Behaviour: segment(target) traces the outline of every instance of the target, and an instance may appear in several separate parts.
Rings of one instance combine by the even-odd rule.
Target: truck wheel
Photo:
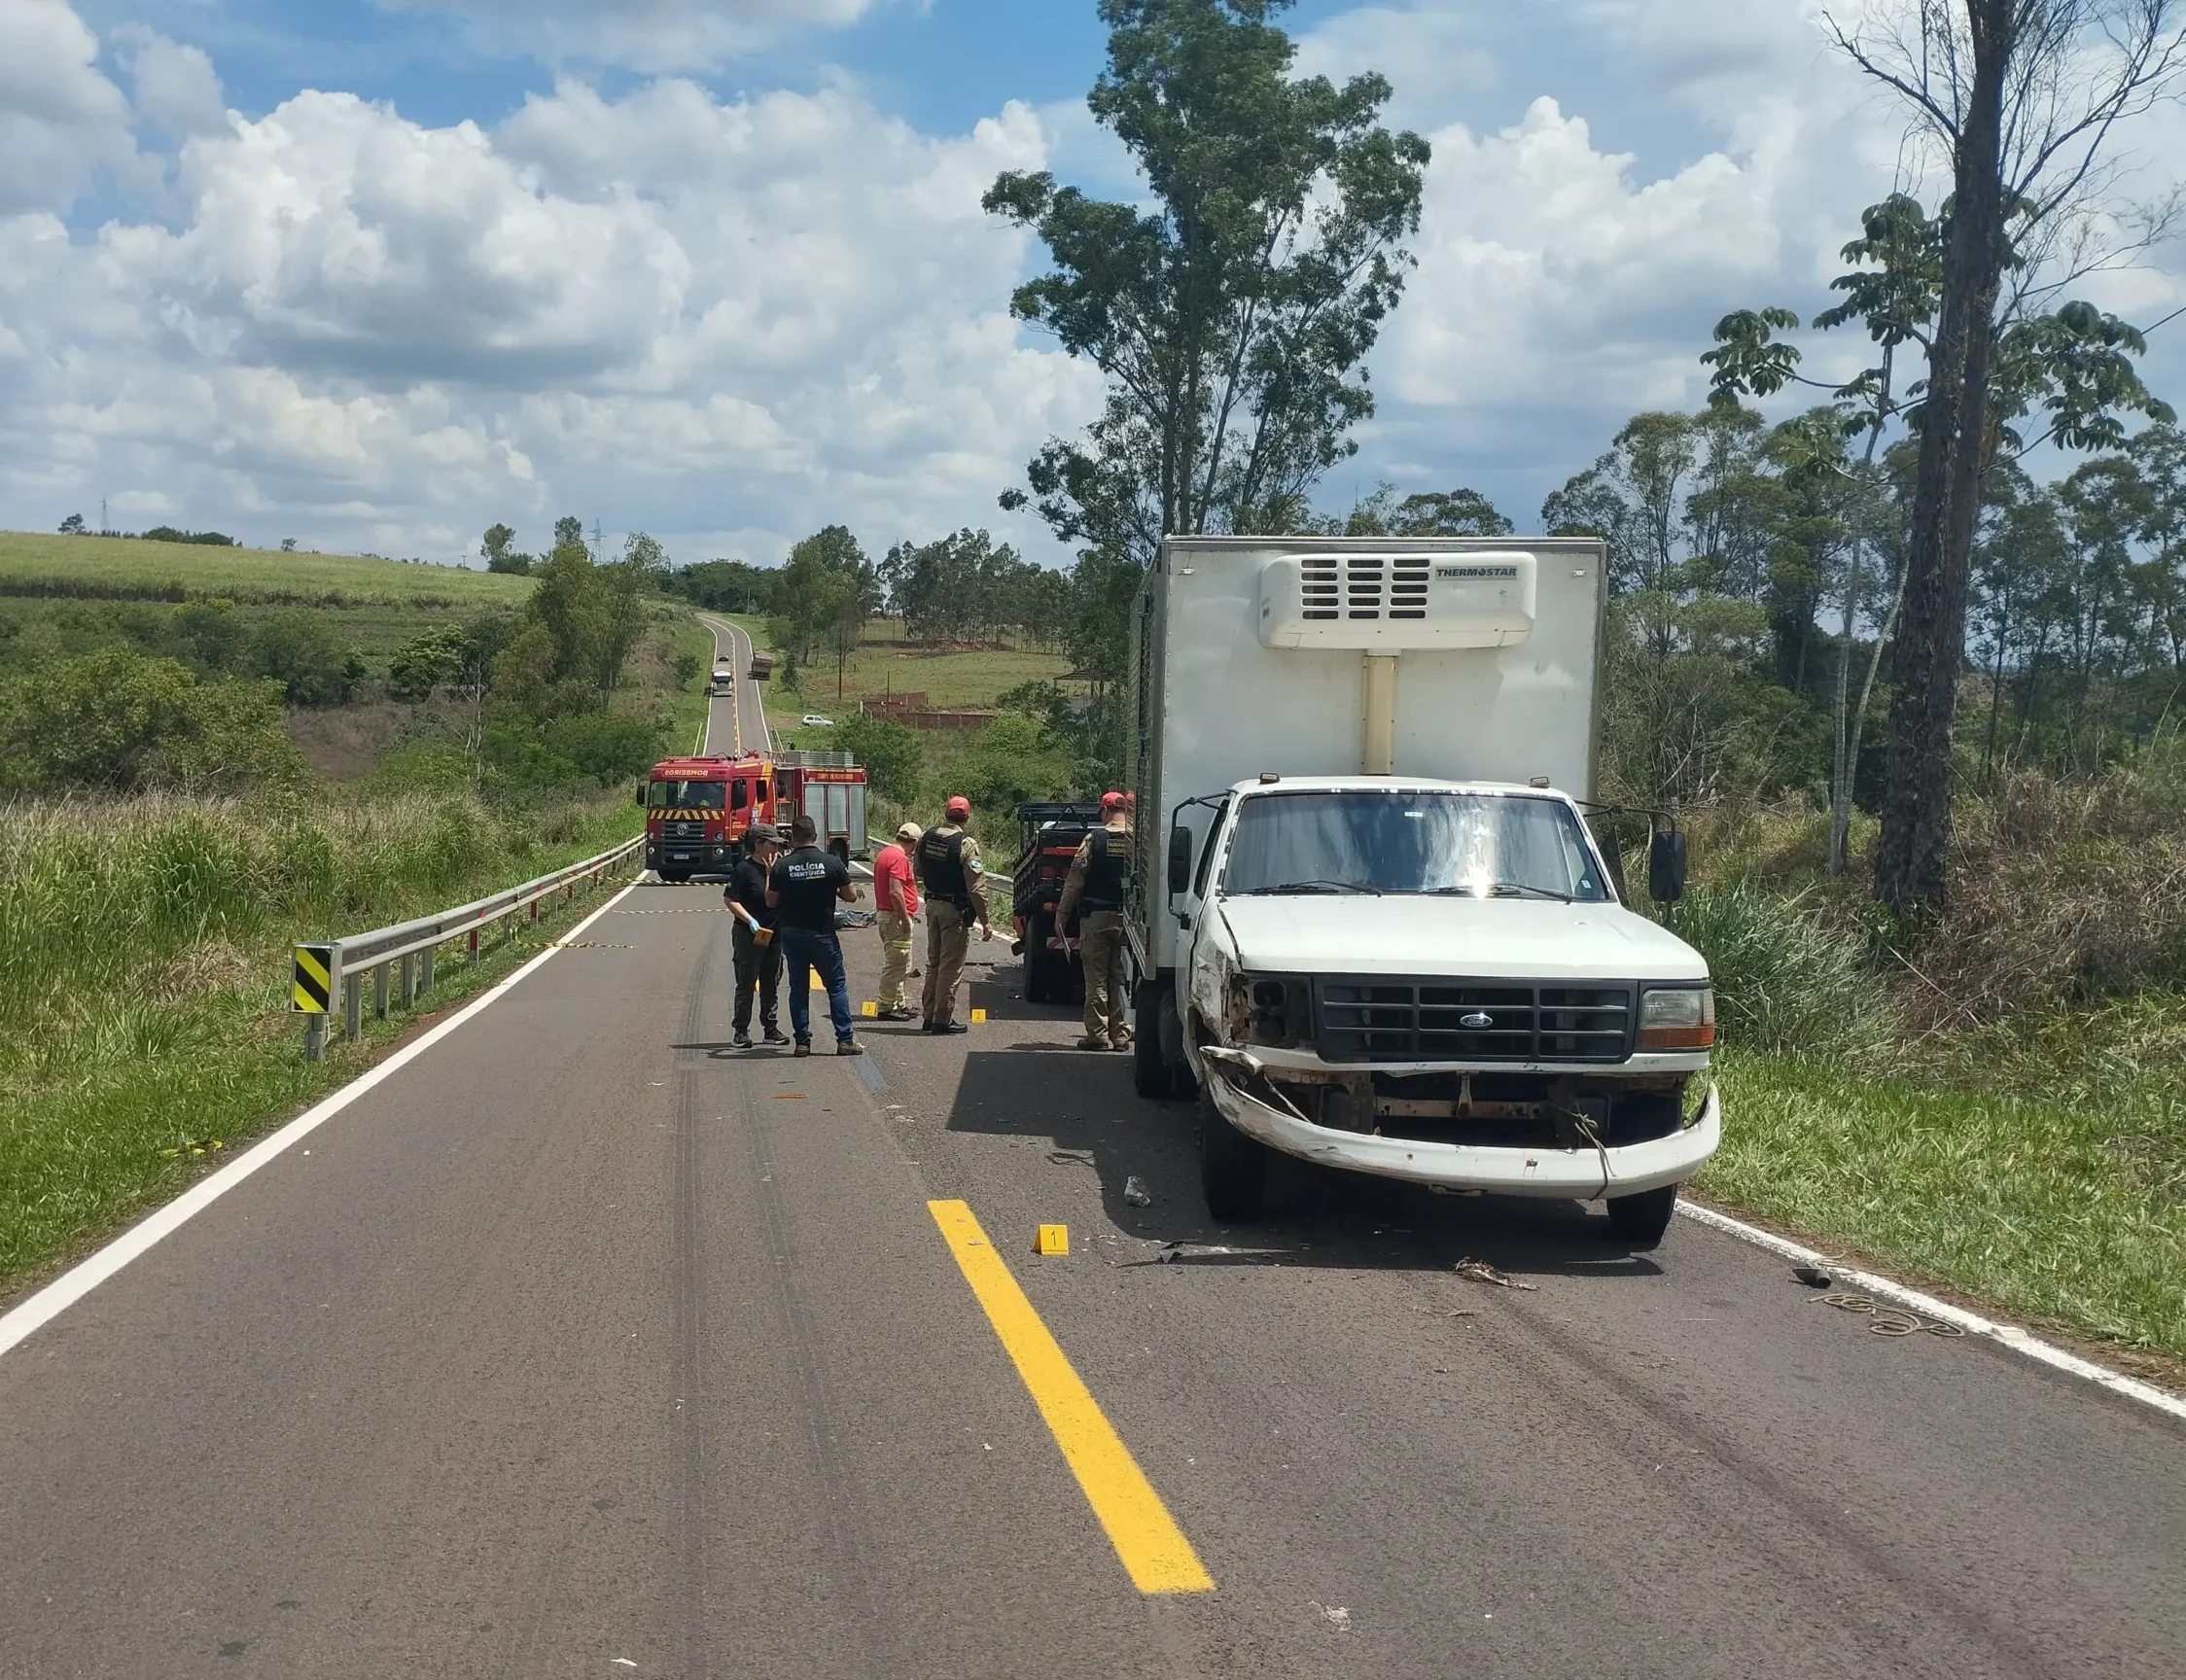
[[[1134,1000],[1133,1063],[1134,1088],[1142,1099],[1159,1101],[1171,1096],[1170,1074],[1162,1054],[1159,1026],[1159,987],[1150,983],[1140,986]]]
[[[1652,1249],[1660,1243],[1672,1219],[1678,1187],[1674,1184],[1629,1196],[1609,1198],[1605,1204],[1610,1231],[1622,1242],[1639,1249]]]
[[[1223,1223],[1240,1223],[1257,1220],[1265,1209],[1268,1153],[1266,1146],[1234,1128],[1220,1113],[1204,1088],[1197,1102],[1198,1145],[1203,1192],[1211,1216]]]
[[[1043,912],[1037,912],[1027,920],[1025,932],[1024,972],[1026,1001],[1038,1003],[1049,1002],[1053,990],[1052,953],[1046,949],[1046,942],[1052,931],[1052,919]]]
[[[1183,1028],[1173,988],[1164,988],[1158,999],[1162,1053],[1168,1071],[1168,1095],[1179,1100],[1189,1101],[1198,1094],[1200,1088],[1183,1054]]]

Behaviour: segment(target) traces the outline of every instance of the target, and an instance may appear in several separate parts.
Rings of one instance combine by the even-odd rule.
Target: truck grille
[[[661,839],[676,841],[703,841],[706,837],[706,825],[704,822],[668,822],[661,824]]]
[[[1451,983],[1443,979],[1370,978],[1320,978],[1315,987],[1318,1052],[1324,1061],[1426,1060],[1536,1062],[1622,1062],[1629,1053],[1634,989],[1629,986],[1541,986],[1522,981]]]
[[[1426,556],[1331,555],[1304,557],[1300,562],[1300,588],[1303,618],[1310,620],[1337,620],[1422,619],[1426,616],[1429,563]]]

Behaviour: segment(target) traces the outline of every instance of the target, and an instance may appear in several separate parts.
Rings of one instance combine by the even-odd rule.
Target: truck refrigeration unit
[[[1135,625],[1137,863],[1129,936],[1136,979],[1135,1082],[1143,1097],[1197,1095],[1202,1187],[1216,1218],[1251,1219],[1261,1211],[1269,1151],[1448,1190],[1601,1201],[1620,1241],[1651,1247],[1668,1228],[1677,1189],[1717,1147],[1721,1113],[1709,1068],[1715,1018],[1709,970],[1694,949],[1620,902],[1617,872],[1584,818],[1595,789],[1605,552],[1598,540],[1171,538],[1146,580]],[[1650,844],[1650,883],[1659,898],[1682,892],[1683,838],[1659,831]]]

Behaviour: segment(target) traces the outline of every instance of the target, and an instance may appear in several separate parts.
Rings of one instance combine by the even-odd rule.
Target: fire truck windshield
[[[725,806],[726,784],[719,781],[689,781],[656,780],[650,784],[649,803],[652,808],[721,810]]]

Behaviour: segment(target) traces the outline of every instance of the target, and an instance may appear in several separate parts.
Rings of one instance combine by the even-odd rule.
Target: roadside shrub
[[[1908,995],[1919,1018],[1940,1026],[1978,1022],[2031,1008],[2076,1006],[2147,989],[2186,986],[2186,798],[2169,760],[2158,759],[2071,782],[2028,770],[2006,776],[1989,797],[1961,802],[1957,813],[1944,916],[1911,956],[1925,983]]]
[[[1725,1042],[1740,1049],[1866,1062],[1881,1056],[1899,1029],[1887,989],[1858,940],[1826,927],[1795,899],[1774,894],[1745,881],[1696,888],[1662,916],[1667,926],[1702,953],[1709,963],[1716,994],[1719,1031]]]
[[[160,788],[214,794],[298,785],[308,776],[302,757],[283,727],[280,689],[271,682],[199,682],[181,663],[116,647],[79,657],[47,660],[25,675],[0,686],[0,792],[62,792],[79,788],[132,793]]]
[[[851,753],[867,771],[868,784],[875,795],[896,805],[909,806],[917,801],[924,751],[918,732],[899,721],[861,715],[843,719],[829,731],[828,750]]]

